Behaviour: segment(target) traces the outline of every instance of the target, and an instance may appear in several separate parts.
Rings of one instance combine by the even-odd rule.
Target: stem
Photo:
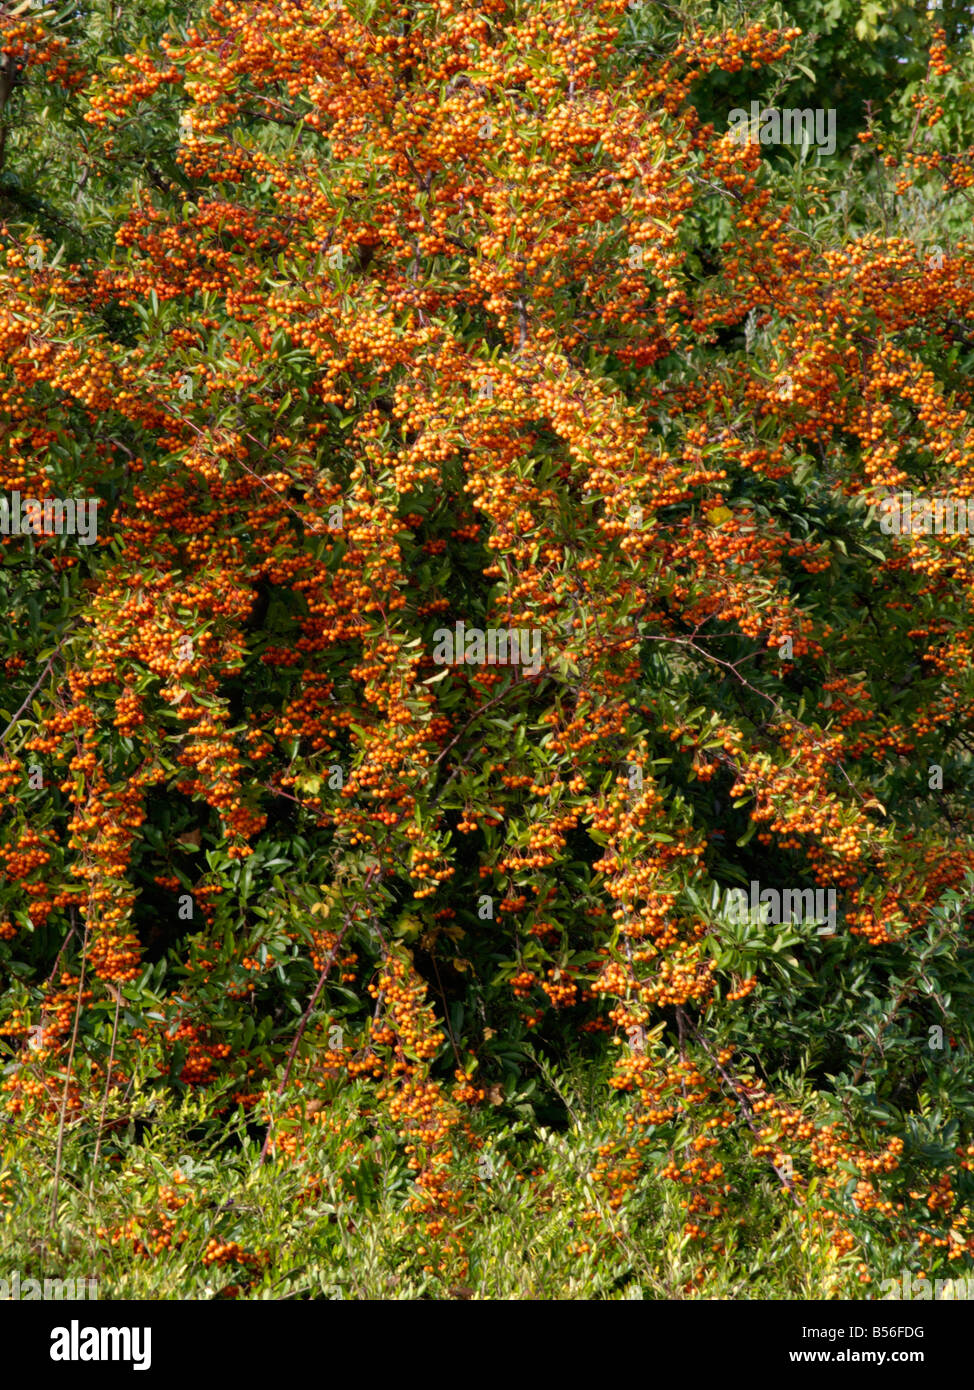
[[[91,1185],[92,1196],[94,1191],[95,1174],[98,1164],[107,1107],[108,1095],[110,1087],[117,1035],[121,1001],[121,995],[119,991],[115,996],[115,1012],[113,1024],[112,1036],[104,1091],[93,1159],[93,1167]]]
[[[724,1082],[729,1088],[738,1104],[747,1123],[756,1137],[760,1139],[761,1135],[746,1095],[735,1080],[720,1063],[695,1025],[687,1018],[689,1026],[697,1040],[710,1059]],[[769,1158],[770,1164],[779,1180],[792,1196],[796,1206],[801,1207],[801,1202],[791,1178]],[[678,1008],[678,1014],[682,1013],[682,1009]]]
[[[82,944],[81,963],[77,998],[59,1119],[49,1231],[49,1235],[53,1232],[57,1216],[64,1134],[68,1099],[73,1063],[79,1027],[87,959],[87,950],[90,927],[86,921],[84,940]]]
[[[310,1000],[302,1016],[286,1061],[285,1071],[276,1093],[278,1097],[282,1096],[289,1082],[291,1071],[299,1046],[315,1005],[346,934],[352,924],[351,916],[347,917],[333,949],[325,962]],[[259,1165],[263,1165],[268,1152],[273,1126],[273,1118],[269,1123],[259,1158]],[[365,879],[365,885],[367,889],[376,870],[370,868]]]

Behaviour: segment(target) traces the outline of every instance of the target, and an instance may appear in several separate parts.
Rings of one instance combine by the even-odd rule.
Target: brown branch
[[[90,924],[86,921],[84,940],[82,945],[81,964],[71,1040],[68,1055],[63,1094],[60,1108],[56,1150],[51,1208],[48,1234],[52,1234],[57,1218],[60,1180],[66,1115],[73,1063],[79,1029],[86,969]]]
[[[757,1138],[762,1140],[762,1134],[756,1122],[747,1096],[742,1088],[726,1070],[713,1053],[707,1043],[694,1024],[688,1018],[686,1021],[697,1040],[710,1059],[720,1076],[735,1098],[747,1123]],[[801,1202],[791,1177],[781,1168],[769,1159],[771,1166],[782,1185],[787,1189],[797,1206],[801,1207]],[[684,1013],[678,1005],[677,1011],[678,1015]]]
[[[287,1058],[284,1074],[277,1089],[277,1097],[282,1096],[289,1081],[292,1067],[301,1041],[320,993],[346,934],[352,924],[351,916],[347,914],[344,924],[333,949],[325,962],[312,995],[300,1021]],[[259,1158],[259,1164],[263,1165],[268,1152],[273,1126],[273,1118],[269,1123]],[[365,879],[365,888],[369,888],[375,869],[369,869]]]

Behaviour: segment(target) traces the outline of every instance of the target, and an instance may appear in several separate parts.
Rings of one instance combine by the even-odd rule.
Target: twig
[[[761,1138],[761,1132],[755,1121],[753,1112],[746,1095],[739,1085],[718,1060],[697,1028],[690,1020],[686,1019],[689,1027],[738,1103],[747,1123],[756,1137]],[[773,1161],[769,1160],[776,1175],[784,1187],[788,1190],[797,1206],[802,1205],[791,1177]],[[678,1005],[677,1012],[678,1016],[684,1012]]]
[[[72,1068],[79,1028],[87,960],[87,950],[90,928],[90,924],[86,921],[85,932],[82,948],[78,991],[61,1105],[60,1109],[49,1230],[49,1234],[53,1231],[57,1216],[61,1167],[63,1154],[63,1145],[66,1115]]]
[[[41,673],[10,720],[0,737],[0,743],[5,743],[8,736],[14,728],[33,697],[37,692],[46,677],[52,670],[54,660],[59,654],[64,643],[81,620],[77,618],[72,621],[48,659]]]
[[[346,934],[352,924],[352,916],[348,915],[336,942],[323,967],[312,995],[299,1023],[286,1063],[284,1074],[277,1090],[277,1097],[282,1096],[288,1084],[293,1063],[305,1030],[309,1021],[315,1005]],[[259,1158],[259,1166],[264,1163],[269,1147],[273,1125],[273,1118],[269,1123]],[[365,887],[368,888],[376,870],[370,868],[365,879]]]
[[[93,1161],[91,1188],[93,1196],[96,1169],[98,1165],[112,1074],[122,996],[120,991],[115,991],[115,1011],[110,1050],[106,1074],[106,1079],[96,1139]]]

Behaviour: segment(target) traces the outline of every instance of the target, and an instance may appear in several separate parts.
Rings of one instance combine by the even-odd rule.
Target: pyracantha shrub
[[[244,1115],[269,1163],[296,1164],[349,1085],[404,1163],[428,1272],[460,1277],[484,1116],[505,1114],[530,1054],[611,1056],[618,1129],[597,1147],[579,1214],[579,1257],[612,1238],[650,1171],[676,1185],[689,1237],[719,1248],[756,1174],[767,1173],[815,1238],[853,1257],[885,1242],[933,1264],[974,1254],[970,948],[973,560],[966,534],[881,527],[890,496],[974,497],[974,250],[963,234],[974,162],[945,115],[947,85],[961,81],[943,34],[929,30],[929,65],[906,99],[864,119],[848,161],[743,143],[694,104],[745,80],[778,82],[804,37],[789,23],[667,25],[624,0],[281,3],[222,3],[96,70],[39,17],[4,19],[2,52],[52,74],[111,225],[78,224],[69,256],[55,232],[10,215],[0,229],[0,485],[8,502],[2,546],[2,1027],[9,1058],[1,1099],[7,1120],[37,1135],[81,1134],[109,1162],[129,1089],[194,1093],[213,1123]],[[179,1236],[181,1195],[174,1179],[150,1231],[102,1231],[151,1253]],[[751,887],[830,904],[830,919],[761,920]],[[267,1256],[215,1235],[201,1259],[255,1279]],[[336,1146],[351,1171],[373,1143],[368,1125]],[[749,895],[744,919],[727,909],[734,888]],[[163,150],[140,163],[138,137]]]

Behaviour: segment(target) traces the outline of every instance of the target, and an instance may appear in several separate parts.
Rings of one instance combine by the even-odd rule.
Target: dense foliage
[[[348,1259],[352,1292],[528,1291],[523,1267],[496,1279],[490,1261],[535,1221],[555,1294],[733,1292],[826,1295],[904,1268],[967,1273],[974,1257],[974,993],[971,974],[974,556],[964,533],[887,534],[879,510],[892,494],[974,499],[974,250],[968,232],[974,173],[973,60],[967,10],[808,0],[789,8],[585,0],[388,3],[383,0],[220,0],[206,7],[9,5],[0,10],[0,487],[7,499],[71,499],[76,524],[0,535],[0,796],[5,1263],[68,1257],[138,1291],[320,1289]],[[836,150],[735,141],[728,112],[751,105],[833,109]],[[727,893],[748,886],[835,895],[835,922],[738,920]],[[491,634],[523,633],[519,660],[487,661]],[[386,1240],[370,1284],[349,1239]]]

